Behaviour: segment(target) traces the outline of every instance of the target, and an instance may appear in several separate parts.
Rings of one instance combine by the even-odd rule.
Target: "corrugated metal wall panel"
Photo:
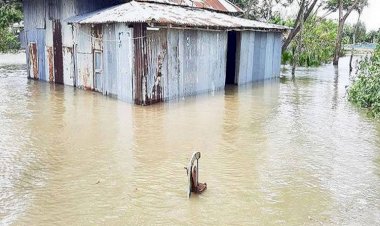
[[[47,17],[46,18],[50,20],[56,20],[61,18],[61,4],[62,0],[45,0],[46,9],[46,13]]]
[[[81,53],[92,54],[92,43],[91,30],[91,26],[89,25],[82,25],[75,29],[76,31],[76,38],[77,36],[76,42],[78,45],[78,53]]]
[[[112,95],[117,96],[118,92],[117,76],[118,72],[117,61],[117,42],[108,41],[104,41],[103,46],[104,71],[103,86],[103,95]],[[113,23],[112,25],[104,26],[103,30],[104,40],[116,40],[115,30],[115,26]]]
[[[268,33],[267,34],[266,48],[265,71],[265,75],[264,79],[271,79],[273,76],[273,53],[274,37],[274,33],[270,32]]]
[[[72,86],[74,86],[74,61],[73,48],[71,47],[63,47],[63,70],[64,80],[64,84]]]
[[[259,59],[259,66],[258,81],[261,81],[265,79],[266,57],[266,49],[267,37],[267,33],[261,33],[260,44],[259,44],[260,46],[258,55]]]
[[[146,31],[147,33],[146,24],[134,24],[133,28],[134,48],[134,75],[133,79],[134,95],[134,103],[144,105],[148,103],[147,96],[147,77],[148,71],[147,48]]]
[[[281,34],[279,33],[270,32],[266,33],[260,32],[244,31],[246,32],[242,32],[242,36],[240,49],[240,58],[238,78],[238,84],[243,84],[249,82],[261,81],[267,79],[278,77],[280,72],[281,56]]]
[[[117,50],[116,54],[117,58],[117,93],[118,99],[132,103],[133,101],[133,42],[131,38],[133,37],[133,30],[126,25],[127,24],[115,24],[115,29],[116,39],[120,41],[115,43]],[[106,74],[103,76],[114,76],[111,74]]]
[[[168,49],[169,53],[168,64],[168,81],[164,83],[168,88],[164,87],[165,93],[164,99],[182,98],[182,97],[194,95],[198,93],[212,91],[223,88],[225,83],[226,68],[227,32],[213,32],[190,30],[168,30]]]
[[[255,33],[255,40],[254,49],[253,68],[253,73],[252,78],[253,82],[261,80],[260,79],[260,66],[261,51],[260,53],[261,47],[261,40],[263,35],[262,34],[264,33],[256,32]]]
[[[220,32],[216,33],[213,33],[216,38],[216,47],[214,50],[214,55],[212,56],[215,56],[216,62],[220,62],[217,64],[210,64],[211,68],[211,72],[214,72],[213,80],[209,86],[210,87],[212,87],[213,91],[221,89],[223,89],[225,85],[226,76],[227,50],[227,32]],[[210,39],[210,44],[214,43],[214,39]],[[207,52],[205,54],[207,57]]]
[[[182,90],[181,83],[182,85],[182,74],[181,76],[182,71],[180,67],[180,58],[179,54],[180,50],[179,48],[180,30],[171,30],[168,34],[168,67],[167,76],[164,76],[163,83],[164,92],[167,97],[171,97],[173,99],[178,99],[181,95],[180,90]]]
[[[76,59],[76,68],[77,72],[75,73],[77,77],[75,78],[76,82],[76,86],[86,89],[93,89],[93,66],[92,45],[91,30],[91,26],[87,25],[83,25],[75,29],[75,34],[77,46],[76,51],[77,54]]]
[[[227,34],[226,32],[207,32],[207,31],[160,29],[160,31],[148,31],[147,35],[146,44],[147,75],[145,80],[141,82],[142,86],[143,96],[147,97],[146,101],[140,104],[147,104],[170,99],[174,99],[197,94],[198,93],[212,91],[223,88],[225,83]],[[137,61],[134,66],[140,68],[134,70],[140,73],[144,73],[144,62]],[[141,48],[136,47],[135,51],[144,52]],[[144,92],[144,82],[146,80],[146,91]],[[143,43],[134,41],[139,45]],[[140,83],[134,83],[139,85]]]
[[[48,80],[45,75],[45,30],[43,29],[29,29],[26,33],[26,38],[28,41],[28,45],[31,43],[36,43],[37,47],[38,67],[38,78],[41,80],[48,81]],[[27,57],[27,61],[28,63],[30,58],[29,54],[29,51],[26,51]],[[28,70],[30,74],[31,72],[30,67]],[[30,75],[29,75],[31,77],[35,77]]]
[[[275,33],[274,36],[273,54],[273,75],[277,77],[281,76],[280,75],[281,65],[281,57],[282,34],[280,33]]]
[[[65,0],[61,2],[61,12],[60,10],[61,15],[62,33],[62,42],[64,47],[73,47],[73,33],[72,26],[65,22],[65,19],[77,15],[76,5],[76,1],[74,0]]]
[[[78,78],[76,79],[77,83],[77,87],[79,87],[85,89],[93,89],[93,59],[92,54],[82,53],[77,53],[78,70],[77,74]]]
[[[238,64],[237,67],[238,69],[236,74],[238,79],[238,84],[242,84],[251,82],[255,80],[254,73],[254,63],[255,57],[254,59],[255,41],[255,32],[245,31],[240,33],[241,39],[240,46],[237,47],[241,50],[237,53]]]
[[[212,91],[223,88],[225,83],[226,67],[227,37],[227,32],[215,32],[213,31],[209,32],[205,31],[185,30],[183,40],[184,50],[183,63],[184,91],[183,96],[188,96],[203,92]]]
[[[23,1],[24,11],[24,22],[25,30],[28,31],[31,29],[35,29],[37,28],[41,29],[45,29],[45,0],[25,0]]]
[[[167,54],[168,50],[167,39],[167,30],[162,29],[158,31],[147,31],[147,57],[148,63],[147,86],[147,96],[150,103],[159,102],[163,100],[164,95],[163,84],[166,82],[162,80],[167,77],[167,70],[168,59]],[[162,76],[165,74],[166,76]]]
[[[197,44],[197,31],[189,30],[185,30],[184,33],[184,39],[179,41],[181,46],[181,43],[184,47],[184,55],[182,61],[184,65],[183,68],[183,78],[184,88],[183,86],[184,91],[183,96],[188,96],[195,95],[196,93],[196,89],[198,70],[198,66],[196,60],[196,58],[197,54],[198,56],[196,42]]]
[[[37,40],[38,49],[39,67],[40,68],[39,72],[39,76],[40,80],[48,81],[49,80],[45,73],[44,69],[45,67],[45,29],[37,29],[37,36],[38,42]]]

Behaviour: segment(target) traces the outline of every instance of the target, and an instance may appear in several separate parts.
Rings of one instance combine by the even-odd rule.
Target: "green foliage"
[[[380,29],[377,31],[371,31],[366,34],[365,42],[372,43],[379,43],[380,41]]]
[[[20,48],[20,44],[16,35],[13,33],[11,28],[13,24],[19,22],[23,19],[22,6],[21,1],[11,0],[6,1],[0,0],[0,52],[5,52],[12,51],[16,50]]]
[[[359,64],[357,77],[356,77],[354,82],[348,91],[348,99],[355,104],[361,107],[368,109],[370,114],[376,117],[380,117],[380,45],[378,45],[374,53],[371,57],[365,57]]]
[[[327,0],[324,8],[327,10],[334,12],[338,11],[339,7],[338,0]],[[348,10],[354,4],[356,0],[342,0],[343,2],[343,8],[344,10]],[[368,5],[368,0],[360,0],[358,4],[356,5],[354,9],[357,11],[361,11],[363,8],[363,7]]]
[[[314,17],[308,19],[304,25],[304,28],[302,36],[301,51],[299,54],[300,59],[299,62],[300,66],[319,66],[325,63],[329,63],[331,60],[335,49],[336,31],[338,26],[336,22],[332,20]],[[293,55],[293,51],[284,51],[282,59],[284,63],[292,63]],[[294,50],[296,49],[296,39],[294,39],[290,45],[289,49]]]
[[[23,19],[23,14],[18,4],[5,4],[1,6],[0,7],[0,28],[2,28],[3,29],[8,27],[14,23],[19,22]]]
[[[278,13],[274,13],[274,15],[269,19],[268,23],[269,23],[285,26],[292,27],[294,24],[294,20],[290,19],[284,20]]]
[[[20,44],[18,39],[17,36],[7,30],[1,29],[0,30],[0,52],[12,52],[17,50],[20,49]]]
[[[343,44],[352,44],[353,42],[354,34],[355,32],[355,42],[358,43],[365,42],[367,39],[367,34],[366,25],[362,22],[358,22],[360,23],[354,24],[352,25],[348,24],[344,26],[343,37]]]

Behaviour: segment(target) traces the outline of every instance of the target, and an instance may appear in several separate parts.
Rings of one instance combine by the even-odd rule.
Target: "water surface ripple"
[[[347,102],[345,86],[349,84],[347,69],[347,59],[343,59],[339,71],[330,65],[315,69],[301,69],[297,71],[298,79],[294,82],[286,79],[239,87],[230,87],[213,95],[204,95],[170,103],[144,107],[133,106],[98,94],[26,79],[25,65],[0,65],[0,225],[100,225],[200,225],[266,225],[281,224],[292,225],[341,224],[380,225],[380,123]],[[188,200],[186,196],[186,174],[183,168],[194,150],[202,151],[200,180],[208,183],[209,189],[202,195]]]

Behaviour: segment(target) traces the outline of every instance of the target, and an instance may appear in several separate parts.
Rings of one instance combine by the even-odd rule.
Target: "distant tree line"
[[[343,33],[343,43],[345,44],[362,43],[366,42],[369,43],[377,43],[379,42],[380,34],[380,29],[376,31],[367,31],[366,25],[363,22],[359,21],[358,23],[354,24],[349,24],[345,25]],[[355,40],[353,40],[355,35]]]

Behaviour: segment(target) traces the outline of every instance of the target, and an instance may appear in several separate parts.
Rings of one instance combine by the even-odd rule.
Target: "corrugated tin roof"
[[[285,30],[290,29],[287,27],[239,18],[221,13],[200,9],[185,7],[153,3],[131,1],[131,2],[123,4],[91,13],[73,17],[65,21],[71,23],[86,24],[119,23],[152,23],[160,25],[174,25],[195,27],[214,28],[237,29],[279,30]]]
[[[228,12],[235,13],[244,12],[240,8],[229,1],[227,0],[138,0],[136,1],[145,2],[153,2],[167,4],[184,6],[200,8],[209,9],[224,12]]]

